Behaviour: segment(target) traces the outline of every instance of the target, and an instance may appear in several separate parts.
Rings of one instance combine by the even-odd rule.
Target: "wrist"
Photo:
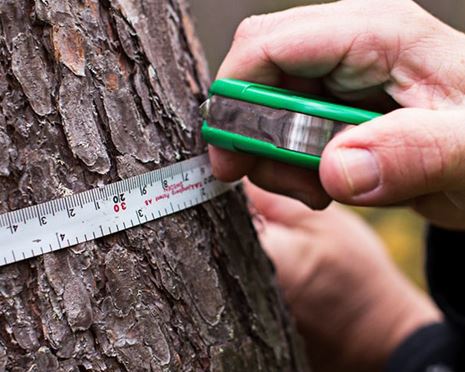
[[[418,329],[427,325],[441,321],[441,314],[434,304],[403,278],[397,278],[398,283],[386,283],[383,289],[377,287],[377,295],[372,298],[365,312],[353,325],[348,345],[353,345],[352,353],[357,364],[364,366],[366,371],[374,371],[383,369],[391,355],[401,344],[405,340]]]

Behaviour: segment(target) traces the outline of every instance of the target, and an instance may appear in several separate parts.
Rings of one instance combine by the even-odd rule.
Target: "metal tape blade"
[[[221,96],[214,95],[201,106],[201,113],[210,126],[273,144],[281,148],[313,155],[320,156],[328,142],[343,130],[354,127],[354,125],[299,113],[281,109],[277,109]]]
[[[98,188],[0,215],[0,266],[8,264],[106,236],[181,211],[209,200],[231,189],[233,185],[220,182],[213,177],[207,153],[151,172],[139,175]]]

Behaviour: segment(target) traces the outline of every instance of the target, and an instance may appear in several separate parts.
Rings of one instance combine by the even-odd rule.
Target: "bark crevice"
[[[202,205],[157,221],[68,249],[0,268],[0,371],[234,371],[304,371],[307,367],[300,357],[290,322],[275,286],[273,268],[259,246],[241,193],[237,190]],[[96,187],[151,170],[205,151],[205,144],[200,141],[198,105],[207,95],[208,75],[202,51],[194,32],[185,0],[63,0],[0,0],[0,213]]]

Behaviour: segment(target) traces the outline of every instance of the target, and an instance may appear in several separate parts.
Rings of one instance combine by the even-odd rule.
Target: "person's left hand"
[[[369,226],[353,213],[335,204],[322,212],[313,211],[298,201],[264,191],[246,182],[246,191],[251,203],[252,213],[256,212],[261,218],[255,219],[259,237],[264,248],[276,266],[279,283],[297,321],[299,329],[304,337],[312,366],[317,372],[354,371],[360,372],[381,370],[392,351],[417,327],[440,320],[440,315],[432,303],[401,275],[386,255],[382,243]]]

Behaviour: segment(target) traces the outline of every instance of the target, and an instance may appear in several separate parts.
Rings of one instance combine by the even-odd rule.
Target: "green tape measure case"
[[[347,128],[374,119],[382,114],[323,101],[301,93],[269,86],[232,79],[221,79],[214,82],[210,89],[210,98],[201,107],[203,117],[202,136],[209,143],[228,150],[248,153],[307,168],[318,168],[322,151],[328,142],[339,132]]]

